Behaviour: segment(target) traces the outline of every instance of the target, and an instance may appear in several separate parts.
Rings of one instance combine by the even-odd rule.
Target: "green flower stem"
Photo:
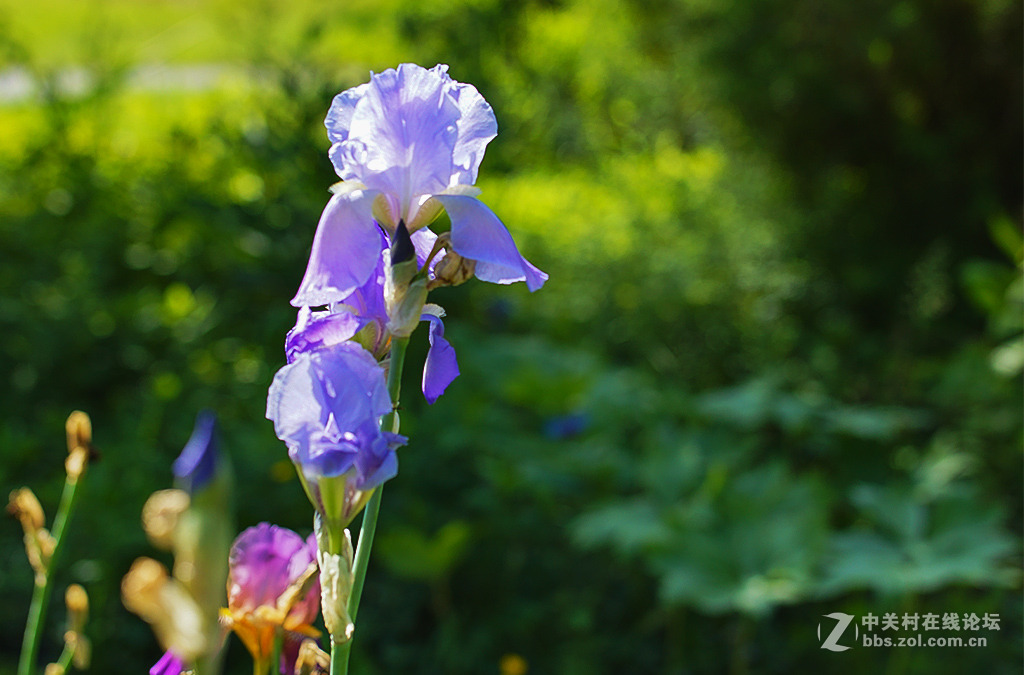
[[[365,576],[376,527],[381,500],[382,486],[378,486],[365,508],[353,565],[353,585],[348,605],[349,618],[355,623],[358,608],[365,580]]]
[[[351,622],[355,622],[363,588],[381,503],[383,484],[375,489],[365,507],[353,564],[353,583],[347,609]],[[390,355],[390,367],[388,372],[387,387],[393,406],[392,412],[382,418],[380,429],[397,433],[399,429],[399,418],[397,412],[400,393],[401,377],[409,338],[393,338]],[[348,640],[338,646],[332,638],[331,663],[331,675],[347,675],[352,639]]]
[[[347,640],[341,644],[337,644],[332,637],[331,642],[331,650],[330,671],[331,675],[347,675],[351,645],[351,640]]]
[[[270,658],[270,668],[267,670],[271,673],[275,673],[279,670],[283,645],[284,636],[282,627],[279,626],[275,631],[274,639],[272,645],[272,652]]]
[[[28,615],[17,675],[34,675],[46,611],[52,590],[52,574],[59,556],[67,527],[75,504],[79,486],[85,474],[84,470],[76,479],[67,478],[64,487],[53,527],[54,547],[44,573],[42,583],[35,583]]]
[[[66,672],[70,669],[74,656],[76,650],[75,649],[70,642],[66,642],[62,653],[57,662],[61,669],[61,672]]]

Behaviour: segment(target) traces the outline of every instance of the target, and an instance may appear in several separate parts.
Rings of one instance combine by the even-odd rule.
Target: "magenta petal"
[[[266,523],[261,523],[244,531],[235,539],[229,558],[228,608],[246,611],[252,611],[261,606],[275,606],[278,599],[291,584],[299,578],[315,558],[315,544],[311,550],[308,542],[291,530]]]
[[[151,667],[149,671],[149,675],[180,675],[184,669],[184,665],[183,661],[170,651],[166,651],[158,662]]]
[[[295,307],[325,305],[342,299],[367,282],[376,267],[381,254],[379,229],[373,219],[371,211],[374,194],[366,191],[358,190],[344,194],[333,196],[325,208],[318,224],[306,272],[296,295],[290,302]]]
[[[476,198],[462,195],[437,195],[433,197],[443,204],[451,220],[451,239],[454,250],[462,256],[477,261],[475,276],[484,281],[502,284],[525,281],[530,291],[534,291],[542,287],[548,276],[523,258],[505,226],[489,208]]]
[[[436,316],[424,314],[421,319],[429,321],[430,326],[428,338],[430,345],[425,361],[422,379],[422,391],[429,404],[433,404],[443,393],[447,387],[460,373],[454,349],[444,337],[444,329],[443,322]]]

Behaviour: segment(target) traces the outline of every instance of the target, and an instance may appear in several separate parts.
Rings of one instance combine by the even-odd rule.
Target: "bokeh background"
[[[142,534],[138,513],[150,492],[171,485],[170,463],[187,440],[197,410],[210,407],[220,415],[222,446],[234,464],[238,528],[266,520],[308,533],[311,511],[264,413],[266,390],[277,368],[317,218],[334,180],[322,121],[332,95],[400,62],[449,63],[454,79],[475,84],[495,109],[500,128],[481,169],[482,198],[505,220],[526,256],[551,275],[542,292],[478,283],[437,291],[464,373],[432,408],[417,393],[425,335],[415,335],[405,387],[400,475],[388,485],[353,658],[355,673],[545,674],[866,672],[905,673],[1020,673],[1022,482],[1021,4],[1013,0],[356,0],[333,3],[314,0],[2,0],[0,18],[0,490],[34,487],[52,517],[63,478],[63,420],[73,408],[91,413],[101,459],[91,469],[57,583],[82,582],[92,596],[93,673],[143,672],[160,654],[149,628],[121,607],[118,583],[136,555],[157,555]],[[821,649],[816,632],[823,613],[999,613],[986,649]],[[16,520],[0,523],[0,674],[14,670],[32,582]],[[53,604],[43,658],[56,659],[64,610]],[[229,672],[249,672],[248,657],[233,639]]]

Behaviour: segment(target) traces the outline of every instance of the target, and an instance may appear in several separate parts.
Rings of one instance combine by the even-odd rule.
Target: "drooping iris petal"
[[[345,342],[354,336],[373,319],[346,311],[330,313],[326,312],[312,312],[309,307],[303,307],[299,310],[296,324],[286,337],[285,348],[287,362],[291,363],[301,354],[327,348]]]
[[[333,424],[333,418],[326,431],[317,441],[317,449],[309,453],[300,463],[308,482],[312,482],[321,478],[332,478],[342,476],[355,469],[355,474],[349,477],[352,487],[359,490],[368,490],[395,476],[397,472],[397,460],[394,450],[406,442],[406,438],[396,434],[380,431],[376,420],[368,420],[356,430],[340,432]]]
[[[337,305],[345,305],[361,316],[386,323],[386,308],[383,293],[383,288],[385,280],[385,261],[383,253],[390,247],[389,241],[385,234],[378,228],[378,249],[374,268],[366,282],[356,289],[349,295],[338,301]],[[415,236],[412,241],[416,242]]]
[[[354,434],[362,446],[353,461],[356,472],[352,485],[358,490],[363,491],[370,490],[397,475],[397,458],[394,450],[408,441],[406,437],[390,432],[380,432],[368,424]]]
[[[439,317],[428,314],[424,314],[422,318],[430,323],[428,339],[430,346],[425,361],[422,379],[422,391],[428,403],[433,404],[443,393],[447,387],[460,373],[454,349],[444,337],[444,328],[443,323]]]
[[[290,302],[295,307],[325,305],[342,299],[367,282],[378,262],[380,251],[380,234],[371,214],[373,194],[362,190],[356,190],[347,193],[334,195],[325,208],[317,227],[306,272],[296,295]]]
[[[387,391],[383,370],[367,351],[355,343],[347,342],[330,348],[301,355],[278,371],[268,393],[267,417],[274,422],[276,435],[288,445],[290,458],[299,465],[312,464],[322,455],[336,452],[351,453],[345,434],[361,428],[368,421],[376,422],[391,409],[391,401]]]
[[[451,240],[453,249],[464,257],[477,261],[475,275],[481,280],[502,284],[524,281],[531,292],[542,287],[548,276],[525,259],[519,252],[511,236],[505,226],[489,208],[476,198],[462,195],[437,195],[433,197],[442,203],[451,221]]]

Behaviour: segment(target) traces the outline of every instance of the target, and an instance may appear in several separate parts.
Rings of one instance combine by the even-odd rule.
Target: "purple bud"
[[[212,411],[204,410],[198,414],[192,435],[179,456],[173,464],[173,473],[181,482],[184,489],[191,494],[205,486],[212,480],[217,463],[218,445],[216,434],[216,416]]]

